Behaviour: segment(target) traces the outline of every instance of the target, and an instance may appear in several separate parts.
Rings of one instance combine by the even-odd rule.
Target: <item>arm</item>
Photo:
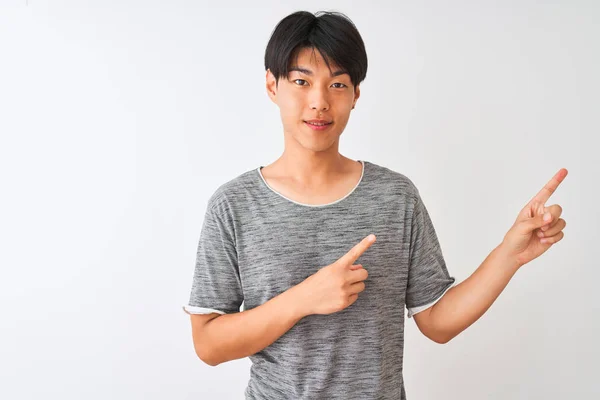
[[[490,253],[479,267],[469,278],[447,291],[445,295],[431,307],[413,316],[422,333],[438,343],[446,343],[463,331],[476,321],[484,314],[497,298],[520,267],[504,250],[502,243]]]
[[[546,207],[546,203],[569,172],[562,167],[545,186],[532,198],[520,212],[515,222],[504,238],[501,244],[492,251],[477,270],[465,281],[449,290],[438,302],[428,309],[414,316],[420,330],[427,336],[439,343],[446,343],[468,327],[483,315],[496,299],[520,267],[537,258],[564,237],[563,230],[567,222],[560,217],[562,213],[562,207],[557,204]]]
[[[295,300],[297,285],[293,287],[255,308],[237,313],[221,315],[209,320],[199,329],[193,329],[193,338],[197,354],[206,363],[213,366],[229,361],[246,357],[254,354],[269,346],[290,329],[306,315]]]

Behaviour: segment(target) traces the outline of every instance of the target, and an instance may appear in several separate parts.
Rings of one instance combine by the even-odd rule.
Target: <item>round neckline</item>
[[[342,201],[347,198],[354,193],[361,184],[363,180],[365,173],[366,165],[366,161],[362,160],[356,160],[362,163],[362,169],[360,178],[356,185],[345,195],[341,198],[329,203],[321,204],[308,204],[299,202],[289,198],[280,193],[272,188],[267,182],[262,174],[261,169],[264,166],[259,166],[256,170],[260,178],[266,187],[268,189],[275,194],[292,203],[302,206],[316,208],[320,208],[334,205]]]

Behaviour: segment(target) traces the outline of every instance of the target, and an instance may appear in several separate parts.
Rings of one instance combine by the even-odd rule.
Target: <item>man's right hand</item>
[[[333,263],[321,269],[296,286],[297,299],[300,303],[304,316],[315,314],[329,314],[340,311],[348,307],[356,301],[359,293],[366,289],[363,281],[367,279],[368,273],[361,264],[354,265],[355,261],[376,241],[375,235],[371,234],[365,238],[339,259]]]

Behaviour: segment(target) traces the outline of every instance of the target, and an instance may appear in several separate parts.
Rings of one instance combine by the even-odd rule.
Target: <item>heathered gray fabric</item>
[[[184,308],[190,313],[205,313],[215,310],[222,313],[238,313],[243,301],[245,311],[259,306],[340,258],[367,235],[374,233],[378,239],[354,264],[362,264],[369,272],[365,289],[350,307],[329,315],[310,315],[305,317],[271,345],[250,357],[252,365],[244,398],[265,400],[284,399],[406,399],[402,374],[405,310],[417,312],[434,303],[455,283],[455,278],[449,275],[435,231],[426,208],[413,182],[404,175],[374,163],[363,161],[363,175],[356,187],[344,198],[326,205],[314,206],[301,204],[286,198],[269,187],[257,168],[246,172],[219,187],[210,198],[201,232],[189,304]]]

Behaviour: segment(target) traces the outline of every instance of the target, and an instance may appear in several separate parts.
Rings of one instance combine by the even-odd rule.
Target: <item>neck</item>
[[[292,179],[297,182],[308,186],[319,185],[326,185],[337,180],[342,175],[346,174],[351,168],[356,161],[349,159],[338,152],[336,147],[323,151],[313,151],[299,146],[295,148],[286,147],[282,155],[273,163],[274,169],[278,171],[277,175],[282,175]]]

